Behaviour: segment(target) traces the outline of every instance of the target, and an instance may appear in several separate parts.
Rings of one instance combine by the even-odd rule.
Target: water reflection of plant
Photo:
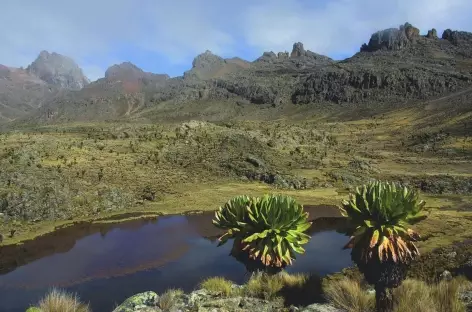
[[[275,272],[291,264],[297,253],[304,253],[303,245],[309,241],[310,236],[305,233],[312,225],[308,220],[308,213],[303,211],[303,207],[290,197],[281,195],[266,195],[261,198],[257,197],[239,196],[230,200],[216,212],[213,224],[226,231],[220,238],[219,246],[226,243],[228,239],[234,239],[231,253],[238,261],[243,262],[250,271],[261,269]]]

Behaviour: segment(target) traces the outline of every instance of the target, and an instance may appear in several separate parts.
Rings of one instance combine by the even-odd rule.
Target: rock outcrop
[[[450,29],[446,29],[443,33],[441,38],[449,41],[454,44],[458,44],[465,43],[471,44],[472,42],[472,33],[463,31],[453,31]]]
[[[62,88],[75,90],[79,90],[91,82],[84,75],[79,66],[70,58],[54,52],[50,53],[47,51],[42,51],[33,63],[26,68],[27,72],[36,76],[49,84]]]
[[[428,30],[428,32],[426,36],[427,38],[434,39],[438,39],[437,30],[434,28],[430,29],[432,30]]]
[[[300,64],[305,63],[306,65],[321,64],[331,63],[333,60],[326,56],[315,53],[309,50],[305,50],[303,43],[297,42],[293,44],[292,52],[278,52],[277,54],[272,51],[264,52],[262,56],[258,58],[255,62],[262,63],[272,63],[290,61],[299,64],[297,67],[301,67]]]
[[[419,29],[415,27],[408,23],[406,23],[398,28],[391,28],[376,32],[371,37],[368,44],[363,44],[360,50],[362,52],[371,52],[384,49],[389,50],[400,50],[405,48],[416,42],[417,38],[419,38]]]
[[[398,102],[398,99],[422,99],[457,90],[468,85],[472,79],[471,75],[453,74],[436,70],[426,70],[420,66],[416,67],[412,65],[410,68],[386,67],[372,68],[374,69],[347,67],[325,68],[308,76],[303,82],[296,86],[292,98],[292,102],[297,104],[319,102],[352,103],[373,102],[377,101],[388,102]]]
[[[160,296],[154,292],[150,291],[134,295],[113,310],[113,312],[153,312],[171,311],[173,312],[182,311],[217,312],[215,311],[238,312],[251,312],[255,311],[266,312],[286,311],[281,300],[267,300],[249,297],[238,296],[232,297],[225,297],[217,293],[212,293],[201,289],[187,294],[176,293],[169,301],[168,295]],[[305,312],[342,312],[329,304],[313,304],[303,308],[293,308],[294,311]],[[233,285],[234,289],[242,286]],[[167,306],[164,307],[164,301]]]

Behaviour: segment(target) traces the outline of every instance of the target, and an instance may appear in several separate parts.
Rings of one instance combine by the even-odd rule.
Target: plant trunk
[[[393,301],[392,294],[390,289],[382,286],[376,286],[375,288],[376,304],[376,311],[379,312],[389,312],[393,311]]]

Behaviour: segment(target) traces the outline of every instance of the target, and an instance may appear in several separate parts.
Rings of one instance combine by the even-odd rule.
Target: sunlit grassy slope
[[[286,108],[282,111],[259,108],[259,112],[240,118],[214,118],[212,122],[190,121],[188,115],[198,118],[184,110],[181,115],[188,117],[164,119],[165,115],[152,121],[68,124],[27,127],[0,134],[0,194],[2,209],[8,220],[0,225],[0,233],[5,234],[4,244],[16,243],[78,220],[98,220],[102,222],[115,222],[134,217],[207,210],[214,210],[234,195],[282,192],[293,196],[304,204],[338,204],[352,188],[370,178],[401,180],[416,186],[424,186],[423,195],[432,209],[429,219],[418,226],[431,237],[423,244],[425,249],[472,235],[472,198],[468,193],[472,186],[472,140],[463,128],[472,127],[470,111],[461,106],[445,114],[443,107],[431,107],[426,103],[399,109],[385,109],[380,113],[360,113],[351,107],[340,110]],[[17,231],[10,237],[10,230]]]

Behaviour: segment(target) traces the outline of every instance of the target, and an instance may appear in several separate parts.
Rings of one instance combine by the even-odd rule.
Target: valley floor
[[[303,114],[297,109],[291,117],[268,120],[239,120],[212,122],[199,121],[146,123],[115,123],[50,125],[39,127],[29,127],[0,134],[0,210],[4,221],[0,226],[4,244],[16,244],[78,221],[105,222],[120,222],[128,219],[167,214],[214,210],[236,194],[258,195],[275,192],[291,195],[304,204],[339,204],[349,191],[371,178],[400,181],[419,188],[430,209],[430,217],[417,226],[427,239],[419,245],[424,251],[472,236],[472,139],[468,136],[471,116],[468,111],[457,110],[452,116],[444,114],[443,108],[432,108],[425,104],[428,109],[408,108],[393,110],[366,118],[355,115],[317,114],[313,111]]]

